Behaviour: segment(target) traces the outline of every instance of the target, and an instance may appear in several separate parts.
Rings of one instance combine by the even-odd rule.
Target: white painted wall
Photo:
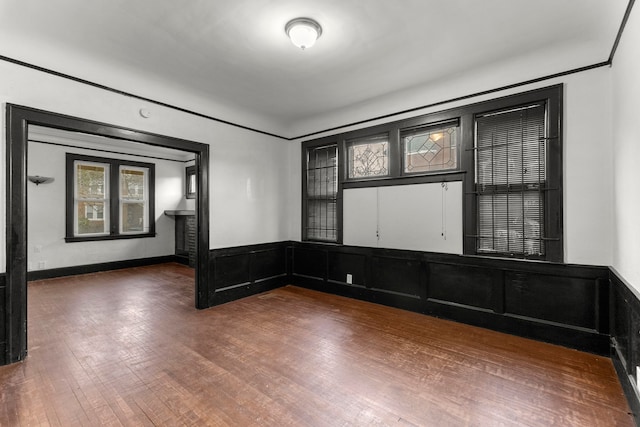
[[[28,182],[27,192],[28,230],[28,252],[27,257],[29,270],[47,269],[167,255],[175,254],[174,238],[175,220],[165,215],[163,211],[177,209],[186,204],[184,196],[184,163],[132,156],[118,155],[87,150],[30,142],[28,153],[28,175],[50,176],[56,179],[51,183],[37,186]],[[130,160],[155,164],[155,215],[156,237],[151,238],[65,243],[65,234],[65,156],[66,152]],[[45,266],[39,265],[44,260]]]
[[[211,145],[211,225],[210,229],[211,249],[301,238],[301,173],[299,140],[291,143],[91,87],[9,63],[0,60],[0,103],[13,103],[204,143]],[[611,112],[611,70],[606,67],[415,112],[385,121],[432,112],[558,83],[565,82],[564,137],[565,162],[564,173],[564,188],[565,262],[608,266],[612,263],[613,199],[613,151],[605,142],[612,135]],[[488,87],[499,87],[509,82],[503,72],[490,76],[480,73],[482,78],[474,79],[473,74],[460,75],[429,89],[415,89],[409,102],[398,96],[395,102],[387,104],[386,113],[414,106],[416,97],[422,99],[424,104],[453,96],[457,90],[447,97],[446,89],[458,85],[469,93]],[[637,69],[628,40],[637,39],[633,22],[623,40],[619,62],[627,61],[633,64],[617,66],[618,80],[633,80],[632,76]],[[333,125],[352,122],[361,118],[371,109],[364,105],[338,112]],[[630,231],[630,216],[620,213],[632,203],[619,197],[615,201],[623,207],[616,207],[616,225]],[[623,165],[632,158],[633,151],[629,143],[623,146],[627,153],[616,158],[623,170],[616,175],[617,181],[628,180],[623,171],[634,169]],[[631,94],[620,93],[616,102],[618,110],[623,106],[628,117],[637,106]],[[5,270],[5,229],[0,227],[0,272]],[[5,176],[0,174],[1,221],[5,221]],[[618,254],[616,264],[623,270],[630,269],[628,259]],[[1,132],[0,163],[5,164],[5,132]],[[623,139],[629,141],[634,138],[634,120],[629,119],[626,126],[631,127]],[[153,115],[145,120],[137,113],[140,108],[147,108]],[[626,252],[631,243],[625,238],[626,243],[617,244],[618,253]],[[180,106],[181,100],[177,92],[172,102]],[[4,112],[0,117],[4,130],[5,118]]]
[[[610,139],[614,142],[610,144],[613,154],[613,204],[614,208],[613,247],[613,266],[620,275],[637,290],[640,291],[640,191],[638,184],[640,180],[640,167],[638,162],[640,158],[640,56],[638,52],[640,45],[640,12],[636,6],[630,15],[614,59],[613,68],[613,124]]]
[[[148,103],[5,62],[0,60],[0,99],[3,109],[0,119],[2,126],[0,141],[0,164],[5,165],[6,138],[4,105],[10,103],[27,106],[116,125],[209,144],[211,148],[210,231],[210,247],[214,248],[279,241],[290,239],[289,208],[292,204],[291,183],[290,143],[274,138]],[[5,177],[3,172],[0,176],[0,220],[5,223],[6,200]],[[0,227],[0,272],[6,271],[5,238],[5,227]],[[145,120],[137,113],[141,107],[151,111],[151,117]],[[171,101],[180,106],[182,100],[177,97]]]
[[[565,83],[563,128],[564,136],[563,200],[564,208],[564,260],[568,263],[609,266],[612,261],[612,228],[613,220],[612,201],[613,151],[610,145],[611,135],[611,70],[606,66],[588,71],[525,86],[434,107],[384,120],[344,129],[351,130],[443,110],[560,83]],[[399,96],[386,112],[403,110],[415,104],[415,99],[422,94],[423,98],[422,105],[437,100],[446,99],[458,93],[458,88],[448,96],[441,88],[453,88],[454,83],[471,93],[478,91],[485,87],[499,87],[505,85],[507,76],[502,73],[491,78],[481,73],[482,79],[477,83],[470,74],[463,82],[459,76],[448,82],[442,82],[442,87],[431,87],[420,92],[418,88],[404,104]],[[339,123],[349,123],[361,119],[364,111],[373,111],[377,106],[374,100],[372,106],[366,105],[340,112]],[[344,236],[350,236],[349,223],[345,223]],[[345,218],[350,218],[350,213],[345,211]],[[317,134],[318,137],[330,135],[326,134]]]

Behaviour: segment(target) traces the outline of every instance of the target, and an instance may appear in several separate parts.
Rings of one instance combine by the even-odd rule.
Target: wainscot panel
[[[289,281],[287,257],[287,248],[289,241],[210,250],[210,269],[213,280],[214,293],[209,298],[210,306],[217,305],[286,285]]]
[[[429,278],[428,295],[431,300],[455,303],[475,307],[502,311],[498,306],[501,302],[496,300],[495,296],[501,289],[495,290],[495,283],[502,284],[502,273],[490,269],[459,265],[450,265],[433,263],[429,268]],[[470,276],[474,280],[469,280]]]
[[[437,316],[603,355],[609,355],[609,298],[608,269],[604,267],[585,266],[421,252],[299,242],[291,242],[292,284]],[[351,276],[351,284],[347,280],[347,274]]]
[[[517,272],[507,272],[505,276],[505,312],[534,319],[538,319],[595,330],[598,318],[596,301],[598,292],[598,284],[597,279],[588,279]],[[578,300],[580,304],[576,304]]]
[[[637,381],[638,376],[637,367],[640,363],[640,296],[624,280],[615,270],[611,269],[610,274],[610,299],[611,355],[617,374],[635,418],[636,424],[640,426],[640,399]]]
[[[7,307],[6,306],[6,276],[3,272],[0,276],[0,319],[4,319],[5,317]],[[6,344],[6,328],[0,328],[0,354],[3,358],[5,354]]]

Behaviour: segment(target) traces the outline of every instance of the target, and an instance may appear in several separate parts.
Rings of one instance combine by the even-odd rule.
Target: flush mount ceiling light
[[[318,22],[309,18],[297,18],[288,22],[285,27],[285,31],[294,45],[304,50],[313,46],[322,33],[322,29]]]

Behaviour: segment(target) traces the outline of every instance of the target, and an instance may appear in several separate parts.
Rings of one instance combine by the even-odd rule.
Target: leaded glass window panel
[[[403,131],[401,134],[401,139],[404,149],[404,173],[421,173],[458,169],[458,136],[459,134],[457,125],[444,128],[425,128]]]
[[[389,176],[389,139],[387,134],[382,136],[378,136],[348,141],[348,152],[347,156],[348,160],[348,178],[352,179],[378,177]]]

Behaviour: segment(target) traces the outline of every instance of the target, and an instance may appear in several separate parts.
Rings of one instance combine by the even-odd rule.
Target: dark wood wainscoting
[[[4,319],[6,319],[6,313],[7,308],[6,299],[6,273],[0,273],[0,320],[2,321],[0,327],[0,362],[2,362],[6,354],[7,345],[6,338],[6,329]]]
[[[610,290],[610,330],[612,347],[611,356],[620,381],[630,406],[636,418],[636,422],[640,425],[640,398],[633,384],[636,377],[636,367],[640,365],[640,296],[617,274],[615,270],[611,269],[610,274],[611,285]]]
[[[609,355],[609,268],[601,267],[557,264],[396,250],[304,243],[292,243],[291,254],[292,283],[296,285],[379,303],[565,346],[602,355]],[[347,283],[347,274],[351,275],[351,283]]]
[[[146,258],[125,260],[109,262],[58,268],[52,269],[29,271],[27,275],[29,281],[39,280],[77,275],[122,269],[129,268],[146,266],[171,262],[181,262],[180,258],[173,255],[162,256]]]
[[[210,300],[210,306],[217,305],[286,285],[289,281],[287,255],[290,241],[210,250],[210,269],[215,291]]]

